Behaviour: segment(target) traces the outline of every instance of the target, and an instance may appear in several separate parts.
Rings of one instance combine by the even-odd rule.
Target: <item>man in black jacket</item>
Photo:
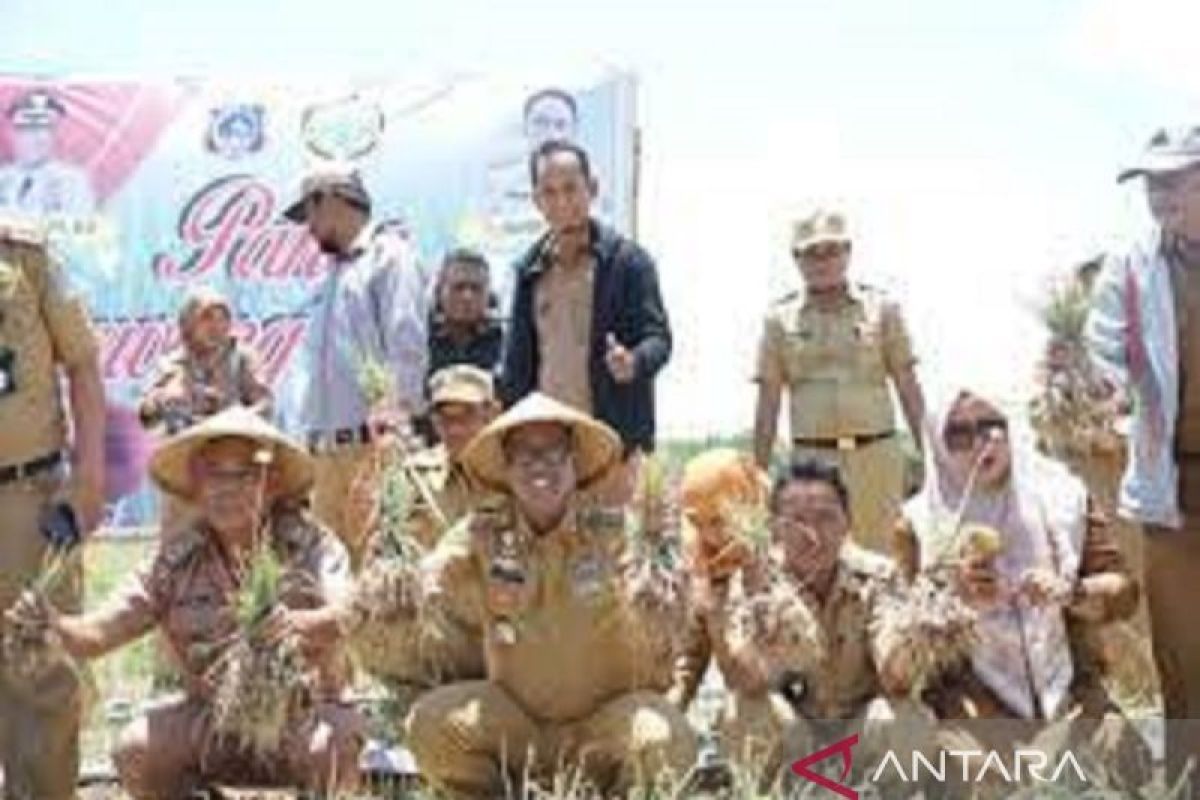
[[[536,389],[605,421],[620,434],[628,464],[636,465],[636,453],[652,451],[655,437],[654,378],[670,357],[671,335],[653,260],[641,247],[591,218],[589,210],[597,189],[586,151],[571,142],[547,141],[529,158],[534,201],[549,229],[516,264],[517,274],[502,368],[502,398],[508,406]]]

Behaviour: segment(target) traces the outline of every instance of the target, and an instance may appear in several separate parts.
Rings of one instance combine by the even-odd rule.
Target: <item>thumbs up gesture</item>
[[[624,347],[616,338],[614,334],[608,332],[606,340],[605,362],[610,373],[617,383],[624,384],[632,382],[636,376],[636,355],[630,350]]]

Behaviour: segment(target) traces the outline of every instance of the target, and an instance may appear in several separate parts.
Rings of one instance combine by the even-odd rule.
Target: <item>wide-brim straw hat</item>
[[[490,423],[468,444],[461,459],[466,469],[482,483],[492,489],[505,490],[509,485],[508,466],[503,443],[509,433],[525,426],[537,423],[557,423],[571,430],[578,485],[584,488],[598,481],[618,462],[621,451],[620,438],[609,426],[539,392],[526,397]]]
[[[195,488],[191,468],[193,457],[204,446],[216,440],[228,438],[240,438],[252,441],[269,455],[269,467],[275,476],[275,485],[282,496],[298,495],[308,490],[314,481],[314,464],[309,454],[255,412],[243,406],[235,406],[221,412],[169,439],[159,447],[150,460],[149,475],[163,491],[187,499],[195,497]]]

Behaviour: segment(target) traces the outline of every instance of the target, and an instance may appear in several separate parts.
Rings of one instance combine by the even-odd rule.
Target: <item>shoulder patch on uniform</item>
[[[577,513],[577,523],[580,528],[587,531],[604,534],[623,533],[626,523],[625,510],[619,506],[594,505],[580,509]]]
[[[506,495],[491,495],[480,500],[469,517],[471,530],[481,532],[497,531],[514,527],[516,523],[516,519],[511,502]]]

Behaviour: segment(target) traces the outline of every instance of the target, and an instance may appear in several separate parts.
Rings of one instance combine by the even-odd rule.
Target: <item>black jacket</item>
[[[620,433],[627,454],[632,449],[653,450],[655,437],[654,378],[670,357],[672,343],[668,317],[661,298],[654,261],[639,245],[595,221],[591,223],[591,246],[595,259],[595,267],[589,374],[595,416]],[[510,322],[502,364],[501,397],[508,406],[537,389],[540,352],[535,321],[534,302],[536,284],[546,266],[545,251],[550,235],[545,235],[518,260]],[[608,333],[636,354],[637,368],[635,379],[627,385],[617,384],[603,363]]]

